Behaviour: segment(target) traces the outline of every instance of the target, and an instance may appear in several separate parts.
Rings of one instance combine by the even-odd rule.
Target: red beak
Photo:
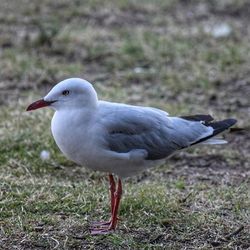
[[[34,110],[48,106],[56,101],[45,101],[44,99],[40,99],[40,100],[34,102],[27,107],[26,111],[29,111]]]

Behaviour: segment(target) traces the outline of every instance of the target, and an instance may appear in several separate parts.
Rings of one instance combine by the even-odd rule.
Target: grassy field
[[[101,99],[162,108],[173,115],[184,115],[200,113],[209,113],[219,120],[229,116],[238,119],[238,127],[249,127],[250,99],[250,5],[248,0],[197,1],[169,0],[142,1],[128,0],[106,1],[97,0],[87,1],[71,0],[43,1],[12,0],[0,2],[0,200],[0,249],[213,249],[250,249],[250,137],[248,132],[226,136],[230,143],[222,146],[205,146],[178,153],[163,166],[124,181],[124,196],[121,204],[119,229],[113,234],[91,237],[88,227],[90,221],[108,217],[108,180],[103,174],[91,172],[65,159],[53,141],[50,131],[51,110],[42,110],[31,113],[24,112],[27,105],[45,94],[55,84],[63,79],[75,76],[84,78],[93,83]],[[49,150],[51,157],[46,161],[41,161],[40,154],[42,150]]]

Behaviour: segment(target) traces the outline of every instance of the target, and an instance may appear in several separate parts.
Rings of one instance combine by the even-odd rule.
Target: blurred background
[[[52,112],[47,110],[31,113],[23,112],[29,103],[45,95],[52,86],[65,78],[80,77],[92,82],[97,91],[100,99],[161,108],[173,115],[183,115],[209,113],[217,119],[232,117],[238,119],[238,127],[249,127],[250,117],[250,7],[249,0],[189,0],[145,0],[141,1],[131,0],[61,0],[49,1],[10,0],[0,2],[0,177],[1,189],[0,242],[8,247],[13,246],[35,248],[36,244],[47,247],[78,246],[82,245],[82,238],[72,237],[86,231],[86,222],[94,207],[106,192],[106,183],[99,174],[91,173],[65,159],[54,144],[49,128]],[[249,222],[249,213],[245,212],[249,204],[250,146],[249,134],[243,133],[237,136],[229,136],[230,143],[225,147],[206,147],[184,152],[170,160],[165,166],[128,181],[127,197],[130,202],[124,204],[122,214],[127,217],[134,213],[138,231],[126,231],[129,243],[124,242],[122,236],[106,238],[100,247],[117,245],[125,247],[132,246],[136,248],[148,245],[167,244],[172,249],[179,249],[186,244],[190,247],[212,247],[209,240],[206,246],[207,239],[213,238],[218,227],[224,235],[230,232],[241,223]],[[198,204],[204,205],[204,199],[211,199],[212,210],[219,212],[216,220],[207,210],[197,214],[197,222],[189,222],[193,209],[186,208],[179,211],[177,207],[179,197],[195,191],[202,195],[191,198]],[[167,238],[163,227],[155,228],[151,225],[162,223],[163,219],[155,219],[162,213],[161,201],[157,204],[157,196],[162,202],[164,198],[168,204],[169,217],[176,218],[167,221],[166,226],[175,239]],[[195,237],[197,243],[183,243],[180,238],[186,237],[187,227],[192,228],[189,238]],[[233,242],[232,246],[245,247],[250,240],[244,233],[240,241]],[[149,188],[142,186],[149,181],[158,187],[154,199]],[[97,242],[84,237],[84,243],[97,247]],[[230,206],[226,220],[220,209]],[[86,188],[91,185],[96,188],[93,192],[86,193]],[[156,216],[149,216],[143,212],[145,207]],[[154,205],[146,202],[147,195],[155,201]],[[205,227],[196,223],[206,217]],[[132,188],[135,183],[142,189]],[[49,237],[57,239],[59,245]],[[62,235],[57,233],[64,228]],[[228,244],[222,241],[217,244]],[[157,233],[164,236],[158,238]],[[86,205],[86,200],[92,201]],[[62,212],[64,219],[60,217]]]
[[[44,93],[60,80],[73,76],[83,77],[96,85],[101,98],[140,104],[148,104],[167,109],[171,113],[184,113],[209,111],[221,117],[237,112],[237,118],[244,118],[249,112],[249,74],[250,49],[249,36],[250,32],[249,19],[249,2],[244,0],[200,1],[171,0],[141,1],[129,0],[107,1],[70,1],[66,0],[44,1],[11,0],[1,2],[1,11],[0,66],[1,70],[0,81],[0,93],[15,94],[18,98],[21,92],[34,91],[40,95]],[[12,95],[1,94],[1,102],[6,104]]]

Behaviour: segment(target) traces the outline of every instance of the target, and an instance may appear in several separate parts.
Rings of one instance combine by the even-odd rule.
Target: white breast
[[[91,152],[90,145],[93,139],[92,135],[89,131],[88,122],[84,119],[80,119],[80,115],[76,116],[66,111],[57,111],[54,115],[51,124],[51,128],[53,136],[57,145],[65,156],[69,159],[79,164],[87,165],[88,158]]]

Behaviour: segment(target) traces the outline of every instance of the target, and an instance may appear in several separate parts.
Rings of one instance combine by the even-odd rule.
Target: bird
[[[218,137],[219,134],[228,129],[238,121],[232,118],[217,121],[210,115],[171,116],[166,112],[157,108],[132,105],[99,100],[96,92],[92,84],[85,80],[80,78],[69,78],[58,83],[53,87],[45,97],[29,105],[26,110],[29,111],[45,107],[49,107],[55,110],[51,123],[51,128],[52,134],[57,145],[63,154],[70,160],[78,164],[90,169],[107,173],[109,178],[109,184],[111,215],[110,220],[106,221],[93,223],[90,227],[90,233],[93,235],[105,234],[113,232],[117,228],[118,220],[118,212],[123,190],[122,189],[122,180],[127,177],[133,176],[147,169],[164,163],[170,156],[179,151],[198,144],[223,144],[228,142]]]

